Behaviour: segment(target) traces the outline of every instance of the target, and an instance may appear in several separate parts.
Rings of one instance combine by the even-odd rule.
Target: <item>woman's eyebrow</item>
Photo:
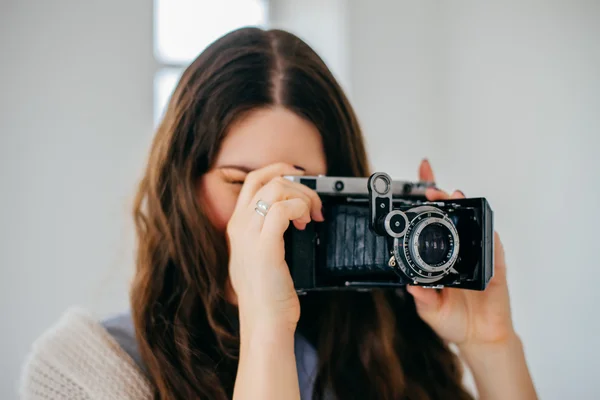
[[[243,172],[248,173],[254,170],[255,169],[246,166],[240,165],[223,165],[218,167],[220,169],[236,169]]]

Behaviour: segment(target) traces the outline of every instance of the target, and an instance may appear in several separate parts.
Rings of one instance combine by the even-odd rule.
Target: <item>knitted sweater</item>
[[[129,314],[122,314],[100,323],[95,320],[82,309],[73,309],[66,312],[56,325],[44,334],[34,343],[32,351],[26,363],[20,387],[22,399],[76,399],[149,399],[153,396],[151,386],[146,377],[146,371],[135,341],[133,323]],[[311,400],[317,365],[317,352],[302,336],[296,333],[294,346],[301,394],[301,399]]]
[[[77,400],[115,399],[132,400],[152,399],[152,386],[136,364],[105,329],[85,311],[80,309],[71,309],[62,316],[58,323],[45,333],[33,344],[31,353],[26,361],[20,383],[20,397],[24,400],[64,400],[68,399]]]
[[[86,311],[81,309],[69,309],[52,328],[47,331],[33,344],[32,349],[25,363],[19,387],[21,400],[111,400],[116,399],[131,400],[148,400],[153,398],[153,389],[144,372],[134,360],[135,354],[129,355],[108,331]],[[295,348],[302,394],[302,398],[310,398],[315,360],[314,350],[303,344],[302,338],[297,338]],[[463,383],[472,394],[476,395],[474,384],[467,368]]]

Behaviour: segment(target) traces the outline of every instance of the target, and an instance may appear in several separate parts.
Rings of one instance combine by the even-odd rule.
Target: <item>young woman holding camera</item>
[[[145,173],[139,187],[134,212],[138,241],[136,273],[131,292],[131,313],[100,323],[81,311],[72,310],[36,342],[23,374],[22,395],[28,399],[145,399],[149,398],[172,399],[468,399],[474,397],[464,386],[461,360],[471,369],[480,399],[536,399],[536,395],[525,360],[522,344],[512,325],[502,244],[496,235],[495,275],[485,292],[447,289],[436,291],[413,286],[401,291],[318,293],[297,297],[285,260],[283,234],[291,222],[301,230],[311,221],[323,221],[320,198],[313,190],[281,177],[287,175],[368,176],[370,172],[362,134],[352,107],[326,65],[304,42],[287,32],[246,28],[226,35],[207,48],[184,72],[155,136]],[[450,194],[430,188],[426,196],[431,200],[464,197],[459,191]],[[432,169],[426,160],[420,165],[420,179],[433,181]]]

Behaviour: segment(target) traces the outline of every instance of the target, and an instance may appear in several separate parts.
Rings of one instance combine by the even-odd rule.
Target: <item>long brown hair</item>
[[[369,168],[362,136],[356,116],[342,90],[324,63],[309,46],[292,34],[283,31],[246,28],[232,32],[213,43],[187,68],[172,96],[153,142],[146,171],[139,187],[134,212],[138,240],[137,267],[131,294],[131,304],[137,339],[145,366],[154,385],[156,399],[231,399],[236,374],[239,343],[235,322],[235,309],[224,300],[228,274],[227,246],[223,235],[211,225],[198,195],[198,179],[210,169],[229,125],[244,112],[261,107],[283,106],[313,123],[322,135],[329,176],[367,176]],[[470,398],[461,385],[461,370],[455,356],[441,339],[418,317],[411,297],[405,293],[376,291],[368,293],[325,293],[302,296],[299,330],[317,348],[319,361],[314,398],[322,398],[327,390],[333,392],[337,398],[384,399]]]

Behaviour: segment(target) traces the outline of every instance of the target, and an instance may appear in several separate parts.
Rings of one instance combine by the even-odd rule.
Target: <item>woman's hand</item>
[[[311,220],[322,221],[321,202],[318,194],[306,186],[284,179],[283,175],[299,175],[303,172],[288,164],[274,164],[249,173],[240,192],[233,214],[227,226],[227,234],[230,251],[229,269],[232,288],[236,294],[240,320],[240,356],[233,398],[237,400],[246,399],[301,399],[294,350],[294,334],[300,314],[300,305],[285,258],[284,247],[284,233],[289,227],[291,220],[297,229],[304,229]],[[268,206],[267,210],[261,209],[258,204],[259,200]]]
[[[505,260],[503,247],[498,235],[495,232],[494,249],[495,264],[494,275],[485,291],[480,291],[445,288],[439,291],[409,285],[408,290],[414,297],[418,312],[422,319],[426,322],[445,340],[456,344],[460,347],[475,344],[496,343],[510,340],[515,335],[512,323],[508,290],[507,285]],[[428,189],[426,196],[430,201],[465,198],[462,192],[456,191],[451,195],[437,189]],[[421,165],[419,174],[421,180],[433,182],[434,176],[429,162],[424,160]]]
[[[513,327],[507,283],[504,250],[498,234],[494,233],[494,275],[484,291],[479,291],[445,288],[438,291],[410,285],[407,290],[413,295],[419,315],[441,338],[458,346],[460,352],[472,371],[481,399],[536,399],[537,397],[526,363],[522,344]],[[430,201],[465,198],[464,194],[457,190],[451,195],[437,189],[428,189],[426,196]],[[434,182],[434,176],[429,162],[425,159],[421,164],[419,174],[422,181]]]
[[[284,254],[284,233],[288,228],[291,220],[297,229],[304,229],[311,220],[322,221],[321,202],[317,193],[304,185],[292,182],[281,176],[288,175],[301,175],[302,171],[287,164],[275,164],[249,173],[240,192],[236,207],[227,227],[227,233],[230,250],[229,268],[231,283],[237,297],[242,331],[253,331],[255,327],[261,327],[271,330],[283,329],[288,332],[294,332],[300,313],[299,302]],[[265,216],[260,215],[255,209],[260,199],[270,206]]]

